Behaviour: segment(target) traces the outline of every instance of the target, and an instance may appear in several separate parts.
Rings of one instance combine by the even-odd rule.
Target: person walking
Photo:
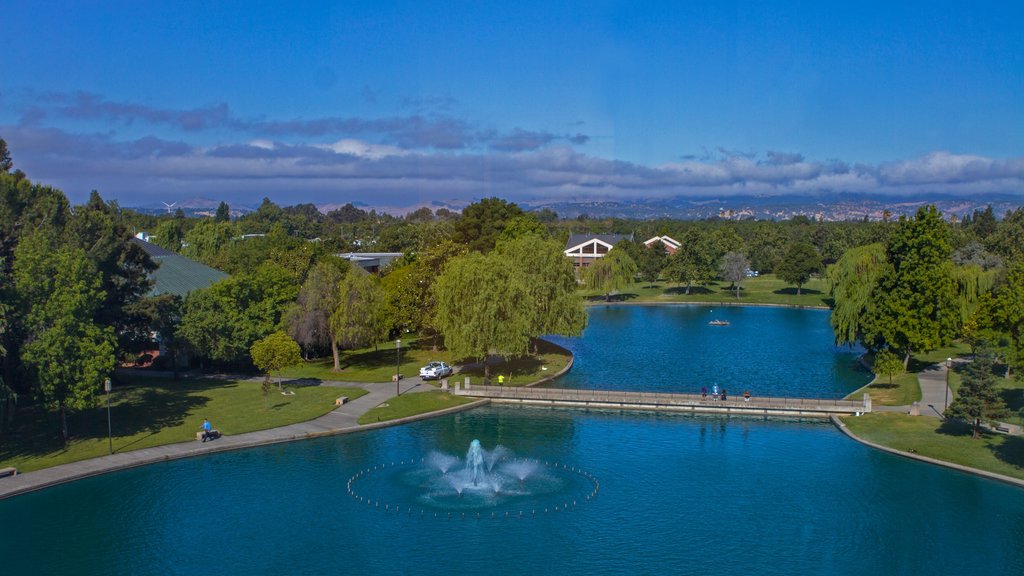
[[[727,392],[724,386],[721,392],[721,399],[724,401],[728,400],[727,399]]]
[[[702,386],[701,391],[701,396],[702,400],[706,400],[707,394],[707,388],[706,386]]]
[[[712,398],[717,401],[719,398],[719,392],[718,385],[714,384],[712,388]]]

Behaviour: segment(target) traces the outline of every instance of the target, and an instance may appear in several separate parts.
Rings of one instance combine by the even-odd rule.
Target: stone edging
[[[831,421],[840,431],[853,440],[872,448],[898,456],[967,473],[1019,487],[1024,489],[1024,480],[1000,474],[953,463],[932,458],[914,453],[903,451],[888,447],[863,439],[856,435],[836,416],[831,416]]]
[[[674,306],[678,305],[689,306],[716,306],[743,307],[747,306],[804,309],[828,310],[832,309],[827,306],[772,303],[740,302],[742,301],[733,302],[682,301],[631,301],[613,302],[589,301],[584,304],[587,306],[660,306],[665,305]]]
[[[298,434],[271,439],[228,445],[216,445],[189,452],[155,455],[151,457],[65,475],[51,480],[30,485],[0,495],[0,500],[91,477],[163,462],[220,453],[309,439],[353,433],[389,427],[472,409],[489,403],[489,399],[484,399],[462,405],[402,418],[381,422],[344,428],[339,428],[316,433]],[[78,461],[85,462],[99,458]]]

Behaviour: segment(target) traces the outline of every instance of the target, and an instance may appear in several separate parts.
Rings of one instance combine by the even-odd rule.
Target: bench
[[[1009,434],[1011,431],[1009,427],[1004,425],[997,425],[995,428],[996,431]]]
[[[335,404],[336,406],[340,406],[348,402],[349,398],[346,396],[341,396],[336,399]]]
[[[215,429],[211,429],[209,433],[209,440],[217,439],[221,437],[221,433]],[[203,431],[197,431],[196,434],[196,441],[202,441],[203,437]]]
[[[0,478],[12,476],[15,476],[19,473],[15,467],[8,467],[0,469]]]

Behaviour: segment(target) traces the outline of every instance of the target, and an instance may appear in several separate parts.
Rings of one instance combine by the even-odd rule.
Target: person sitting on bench
[[[201,428],[203,432],[202,437],[202,442],[206,442],[209,438],[211,441],[214,437],[212,433],[212,427],[208,419],[203,418],[205,419]]]

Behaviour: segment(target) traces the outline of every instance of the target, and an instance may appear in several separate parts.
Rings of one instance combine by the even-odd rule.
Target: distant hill
[[[204,198],[194,198],[186,200],[166,203],[160,202],[139,206],[133,206],[132,209],[144,214],[156,214],[173,213],[180,208],[188,217],[214,216],[221,201]],[[228,203],[232,217],[238,217],[253,212],[253,208],[247,206],[235,205]]]

